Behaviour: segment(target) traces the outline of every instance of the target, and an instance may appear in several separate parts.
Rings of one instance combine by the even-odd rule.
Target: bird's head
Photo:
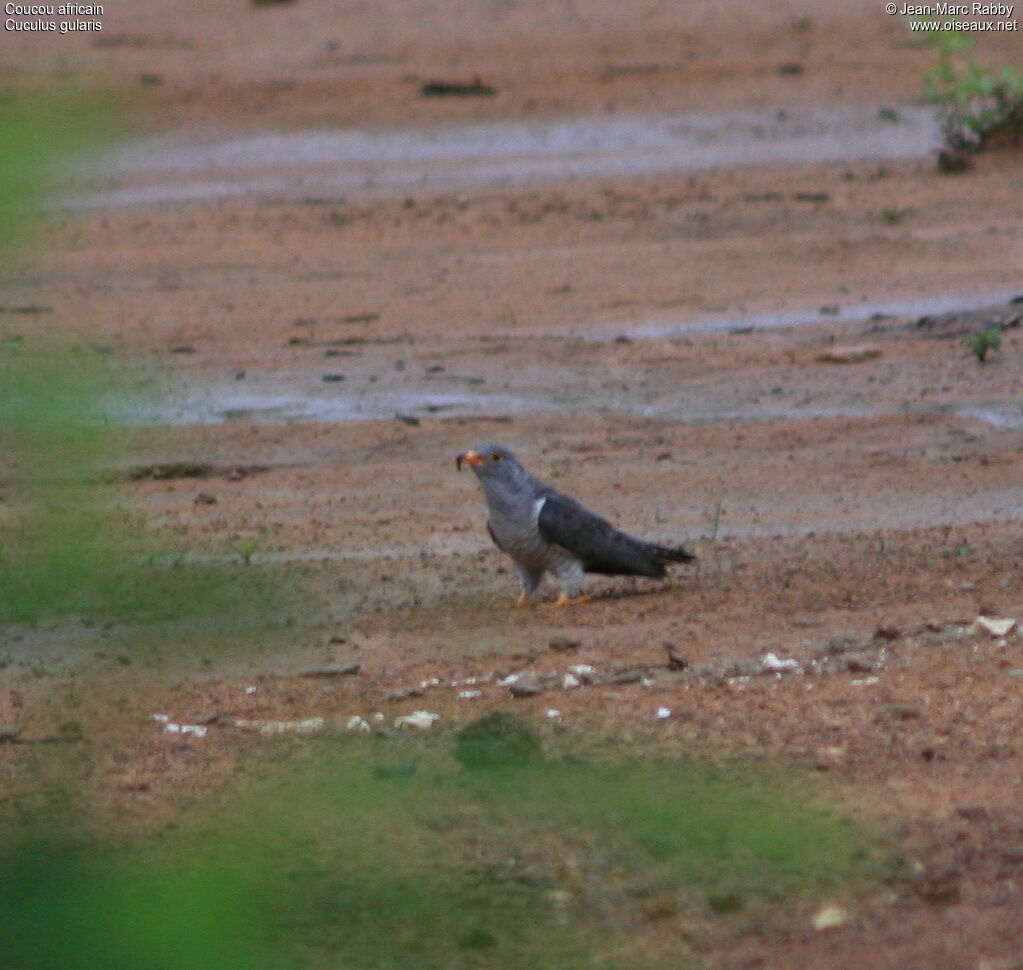
[[[513,452],[505,446],[494,443],[486,443],[477,445],[458,455],[456,459],[456,467],[461,470],[463,463],[468,465],[478,478],[482,481],[490,479],[502,479],[520,474],[524,472]]]

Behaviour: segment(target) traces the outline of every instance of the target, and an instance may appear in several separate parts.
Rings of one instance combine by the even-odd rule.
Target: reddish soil
[[[290,629],[261,633],[234,650],[186,638],[154,659],[118,664],[100,633],[7,632],[2,649],[14,660],[0,672],[0,722],[20,723],[24,742],[72,733],[68,745],[0,744],[0,801],[73,750],[96,810],[95,828],[158,825],[264,754],[260,735],[214,724],[201,740],[167,736],[147,715],[296,720],[320,715],[341,731],[350,716],[428,709],[459,725],[500,706],[529,714],[550,734],[611,737],[644,751],[723,753],[809,766],[820,785],[890,831],[907,863],[894,883],[848,900],[850,923],[818,933],[803,910],[767,922],[659,920],[636,938],[653,953],[681,933],[708,967],[1006,969],[1023,965],[1022,640],[969,627],[978,613],[1023,617],[1020,522],[1022,338],[1010,327],[988,364],[975,362],[950,323],[918,327],[915,313],[843,323],[816,308],[975,293],[978,307],[1019,284],[1021,158],[1009,152],[979,156],[971,172],[943,177],[931,157],[732,167],[647,177],[602,177],[555,184],[348,195],[329,203],[248,197],[60,212],[49,221],[45,253],[14,261],[1,303],[46,305],[45,315],[0,314],[0,338],[60,327],[199,390],[235,386],[253,397],[324,391],[323,374],[342,375],[337,394],[408,396],[407,419],[269,422],[241,407],[225,422],[140,429],[130,464],[207,461],[210,477],[132,481],[123,488],[157,534],[192,554],[222,555],[241,539],[268,533],[253,562],[285,561],[321,606]],[[138,126],[177,138],[343,126],[377,128],[562,116],[913,103],[932,55],[895,16],[834,0],[803,11],[786,4],[596,4],[586,19],[556,0],[448,8],[424,3],[341,4],[302,0],[275,6],[191,4],[170,23],[164,4],[144,3],[106,17],[102,33],[57,39],[5,35],[5,84],[13,91],[63,78],[151,76],[135,96]],[[455,474],[454,455],[477,440],[504,441],[535,471],[637,535],[692,544],[700,560],[667,583],[592,578],[590,603],[566,610],[513,610],[514,572],[486,538],[482,503],[472,476]],[[635,327],[806,310],[809,326],[644,338]],[[513,698],[494,676],[518,671],[533,678],[583,662],[605,676],[640,669],[641,679],[564,688],[559,678],[536,697]],[[420,98],[421,81],[479,76],[499,90],[495,98]],[[297,676],[309,664],[360,662],[358,675],[321,680]],[[1005,302],[961,323],[964,331],[1015,318]],[[982,56],[1005,63],[1012,35],[987,36]],[[768,652],[800,662],[800,672],[764,672]],[[451,681],[479,677],[482,696],[461,700]],[[389,694],[433,677],[441,684],[402,701]],[[854,363],[830,363],[826,354],[867,345]],[[450,413],[422,404],[431,395],[459,397]],[[548,649],[557,635],[579,642],[568,654]],[[666,642],[690,665],[667,669]]]

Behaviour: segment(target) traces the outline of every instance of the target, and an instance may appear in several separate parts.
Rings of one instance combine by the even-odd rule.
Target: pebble
[[[911,705],[896,703],[885,704],[878,708],[879,713],[892,719],[904,721],[918,718],[922,715],[919,709]]]
[[[406,729],[423,731],[428,730],[432,727],[434,723],[440,719],[441,715],[423,710],[417,710],[408,715],[401,716],[395,719],[394,723],[394,727],[400,729]]]
[[[324,717],[313,717],[297,721],[286,721],[246,722],[240,721],[236,722],[238,727],[255,727],[262,736],[273,736],[290,733],[303,734],[311,734],[323,730],[326,723]]]
[[[305,669],[300,672],[300,676],[305,677],[324,677],[347,676],[358,674],[361,669],[361,664],[356,662],[350,663],[325,665],[321,667],[313,667]]]
[[[549,649],[556,652],[565,652],[578,649],[580,645],[580,641],[561,635],[550,638],[548,645]]]
[[[833,348],[818,355],[816,360],[821,363],[844,364],[860,363],[881,357],[882,353],[881,349],[874,345],[862,344],[864,345],[853,345]]]
[[[389,701],[399,701],[411,698],[424,697],[425,691],[422,687],[416,686],[396,689],[388,693],[385,698]]]
[[[774,652],[769,652],[763,656],[762,665],[764,670],[775,672],[794,671],[800,671],[800,665],[797,660],[790,658],[783,659],[778,657]]]
[[[530,679],[520,679],[509,685],[509,690],[513,697],[521,697],[534,696],[542,693],[543,688],[538,681]]]
[[[201,738],[206,736],[208,729],[205,725],[185,724],[179,724],[171,722],[165,724],[164,729],[165,733],[171,734],[192,736],[197,738]]]
[[[838,929],[849,921],[850,916],[847,910],[836,904],[828,904],[823,906],[813,914],[812,923],[815,930],[823,932]]]

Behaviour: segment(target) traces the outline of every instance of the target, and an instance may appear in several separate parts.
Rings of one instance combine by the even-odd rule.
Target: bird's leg
[[[582,594],[585,576],[582,564],[574,558],[567,558],[555,565],[554,572],[559,588],[558,598],[550,605],[554,607],[561,607],[586,603],[590,598]]]
[[[531,570],[521,565],[517,565],[517,569],[522,589],[521,593],[515,605],[519,608],[531,605],[531,599],[532,595],[538,587],[542,579],[542,571]]]
[[[580,605],[590,601],[590,597],[584,594],[573,597],[568,597],[564,591],[560,591],[556,600],[545,605],[552,608],[557,608],[575,605]]]

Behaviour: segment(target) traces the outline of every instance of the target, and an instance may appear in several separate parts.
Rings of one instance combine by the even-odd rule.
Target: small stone
[[[645,674],[645,670],[641,669],[628,669],[615,672],[608,675],[603,679],[602,683],[610,685],[623,685],[640,682]]]
[[[762,658],[762,666],[765,671],[775,672],[796,671],[800,671],[800,665],[797,660],[790,658],[781,659],[774,652],[769,652]]]
[[[992,617],[980,615],[976,619],[973,625],[974,627],[987,633],[992,637],[999,638],[1006,636],[1016,625],[1016,619],[1007,617]]]
[[[973,162],[969,155],[964,151],[949,149],[942,149],[937,155],[937,169],[944,174],[958,174],[970,170],[973,166]]]
[[[679,671],[689,668],[689,661],[677,652],[675,645],[671,643],[663,644],[666,655],[667,664],[666,662],[667,669]]]
[[[678,903],[674,894],[666,892],[654,895],[645,900],[642,908],[644,917],[650,921],[655,921],[665,919],[675,915],[678,910]]]
[[[914,706],[900,703],[883,704],[878,709],[879,714],[891,719],[901,721],[916,719],[921,716],[920,710]]]
[[[851,654],[843,658],[845,668],[848,672],[855,673],[870,673],[876,669],[876,664],[869,658],[862,654]]]
[[[874,634],[874,639],[888,641],[894,641],[900,639],[902,635],[901,631],[898,627],[892,626],[882,626],[877,628]]]
[[[423,710],[417,710],[408,715],[397,717],[394,722],[394,727],[399,729],[416,730],[420,731],[429,730],[437,720],[441,719],[441,715]]]
[[[370,724],[365,718],[357,715],[353,715],[346,724],[346,730],[355,733],[369,733],[373,730]]]
[[[656,709],[655,715],[656,719],[661,720],[671,719],[672,713],[672,709],[663,706]]]
[[[580,641],[571,638],[563,635],[557,635],[550,639],[548,645],[549,649],[556,652],[565,652],[578,649],[580,645]]]
[[[460,700],[467,700],[479,698],[483,695],[483,691],[478,689],[465,689],[467,690],[462,690],[457,693],[456,698]]]
[[[323,717],[313,717],[297,721],[267,721],[258,724],[258,732],[263,736],[273,736],[290,733],[301,734],[311,734],[316,733],[324,729],[326,721]]]
[[[834,904],[826,904],[819,909],[812,915],[812,924],[815,930],[823,932],[836,930],[847,923],[850,918],[848,911],[840,905]]]
[[[194,503],[200,505],[211,505],[217,503],[217,498],[212,494],[208,492],[200,492],[195,496]]]
[[[882,352],[880,348],[874,345],[860,344],[832,348],[818,355],[816,359],[818,363],[843,364],[854,364],[876,359],[882,356]]]
[[[317,677],[322,678],[326,677],[349,676],[355,675],[359,673],[361,669],[361,664],[356,662],[328,665],[320,667],[316,667],[308,668],[300,672],[300,676],[305,677]]]
[[[409,686],[411,687],[402,688],[391,691],[386,696],[387,701],[400,701],[411,698],[424,697],[425,691],[422,687],[416,686]]]
[[[538,680],[521,678],[509,685],[509,690],[513,697],[521,697],[536,696],[543,692],[543,688]]]

